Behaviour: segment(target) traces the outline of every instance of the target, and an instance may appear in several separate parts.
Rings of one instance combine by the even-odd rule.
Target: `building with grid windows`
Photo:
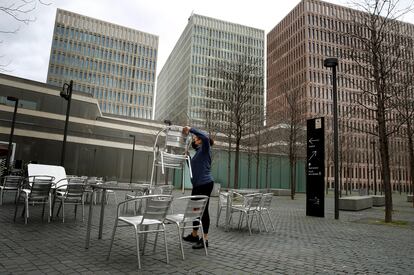
[[[333,188],[334,172],[332,135],[333,127],[331,70],[324,67],[324,59],[337,56],[339,63],[337,68],[339,133],[340,153],[340,175],[342,189],[351,190],[360,189],[381,191],[382,187],[380,156],[377,137],[368,133],[376,133],[375,106],[371,103],[376,101],[370,89],[372,84],[364,72],[364,67],[357,64],[355,60],[362,60],[367,57],[367,51],[356,37],[369,38],[369,33],[362,23],[368,14],[353,9],[317,0],[303,0],[267,34],[267,108],[268,122],[277,121],[281,118],[288,116],[289,108],[286,95],[299,90],[298,104],[302,120],[325,116],[326,141],[325,152],[325,173],[327,188]],[[393,29],[385,33],[386,45],[391,45],[399,40],[400,45],[384,56],[401,57],[399,62],[394,64],[395,76],[394,83],[402,83],[404,72],[411,75],[414,62],[413,47],[414,25],[398,21],[393,21]],[[391,185],[393,191],[400,190],[408,192],[410,188],[409,158],[407,152],[407,144],[401,136],[391,135],[389,141],[390,155]],[[395,116],[391,114],[389,120]]]
[[[65,82],[74,81],[74,90],[90,94],[97,99],[102,112],[106,113],[138,118],[151,119],[154,93],[158,46],[158,36],[95,19],[67,11],[58,9],[56,15],[47,79],[47,83],[61,87]]]
[[[219,95],[213,98],[211,94],[223,93],[223,88],[230,82],[214,72],[219,62],[232,61],[245,57],[255,61],[258,70],[254,71],[257,77],[255,93],[251,98],[251,105],[258,110],[263,110],[264,78],[264,31],[250,27],[223,21],[196,14],[192,14],[188,19],[188,23],[161,71],[157,80],[157,94],[155,112],[155,118],[161,120],[168,119],[176,123],[188,123],[195,126],[204,127],[209,114],[218,112],[224,107],[218,101]],[[217,120],[226,121],[226,117],[222,116]]]

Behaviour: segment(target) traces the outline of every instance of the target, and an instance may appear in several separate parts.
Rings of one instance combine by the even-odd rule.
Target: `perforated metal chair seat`
[[[166,222],[175,224],[177,227],[179,241],[183,260],[185,259],[182,238],[184,234],[184,228],[190,228],[192,229],[199,228],[203,237],[203,233],[204,235],[201,218],[204,212],[209,198],[203,195],[195,195],[182,197],[175,199],[175,202],[182,201],[186,201],[185,208],[179,213],[174,214],[170,214],[166,216]],[[208,255],[207,248],[206,244],[203,238],[204,248],[206,256]],[[192,222],[194,221],[198,221],[199,225],[193,225]]]
[[[108,253],[107,260],[109,260],[117,227],[126,226],[133,226],[135,231],[138,268],[141,269],[140,250],[140,241],[139,235],[144,234],[145,238],[143,245],[142,252],[145,248],[146,233],[155,233],[164,232],[164,240],[167,264],[169,262],[167,240],[164,221],[168,211],[169,211],[172,200],[172,195],[146,195],[148,196],[143,196],[124,201],[118,204],[117,209],[117,215],[115,221]],[[131,216],[121,215],[121,209],[124,209],[124,205],[136,201],[144,205],[142,215],[135,215]],[[155,240],[154,250],[157,242]],[[151,226],[156,226],[156,228],[151,228]]]

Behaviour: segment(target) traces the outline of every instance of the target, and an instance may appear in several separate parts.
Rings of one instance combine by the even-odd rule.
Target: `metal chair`
[[[49,212],[48,221],[49,223],[52,214],[51,201],[51,188],[54,180],[54,176],[46,176],[40,175],[38,176],[30,176],[26,182],[19,188],[19,194],[15,209],[14,220],[15,222],[18,208],[18,204],[21,198],[24,199],[24,208],[22,213],[22,217],[25,212],[25,225],[29,217],[29,203],[34,204],[43,204],[42,220],[44,216],[45,205],[49,203]]]
[[[217,212],[216,227],[218,227],[220,218],[222,212],[229,210],[226,208],[233,206],[231,205],[238,206],[243,206],[243,202],[244,198],[243,195],[233,191],[229,192],[219,191],[218,203]]]
[[[113,190],[107,189],[106,192],[106,196],[105,200],[107,205],[109,201],[109,197],[111,194],[114,198],[115,204],[119,204],[117,203],[117,199],[116,192]],[[105,183],[105,184],[109,184],[118,185],[118,182],[116,181],[108,181],[106,182]],[[96,196],[95,198],[95,205],[96,203]]]
[[[246,218],[246,224],[249,230],[249,235],[251,235],[251,228],[253,220],[253,218],[256,218],[256,221],[259,228],[260,233],[261,231],[259,219],[260,217],[259,211],[260,213],[260,207],[262,195],[261,193],[255,193],[253,194],[249,194],[244,196],[244,204],[242,205],[232,205],[231,208],[231,214],[230,219],[232,218],[232,214],[235,213],[239,212],[240,214],[238,228],[241,228],[244,218]]]
[[[204,235],[201,218],[203,214],[208,201],[208,197],[204,195],[196,195],[192,196],[188,196],[182,197],[175,199],[174,203],[181,201],[186,201],[184,210],[177,213],[173,212],[176,214],[170,214],[166,216],[166,223],[176,224],[178,232],[178,237],[180,244],[181,251],[183,260],[185,259],[183,247],[182,237],[184,236],[184,228],[190,228],[194,229],[196,228],[200,228],[202,236]],[[203,239],[205,252],[206,256],[208,255],[207,249],[204,238]],[[198,221],[200,225],[194,226],[193,224],[194,221]],[[189,223],[191,225],[185,225]]]
[[[134,227],[136,240],[136,248],[137,252],[138,268],[141,269],[140,252],[140,241],[139,235],[141,234],[154,233],[163,232],[165,245],[166,259],[167,263],[169,263],[167,240],[164,221],[171,204],[173,198],[169,195],[148,195],[124,201],[118,204],[117,209],[117,213],[111,239],[107,260],[109,260],[112,247],[117,227],[131,226]],[[124,204],[136,201],[137,200],[144,204],[142,215],[122,216],[120,212]],[[156,227],[157,228],[151,229],[149,227]],[[121,225],[117,224],[121,221]],[[145,245],[145,241],[144,239],[143,245]],[[163,228],[159,228],[160,225]],[[145,248],[143,247],[143,253]]]
[[[63,185],[56,189],[55,198],[54,200],[60,200],[60,204],[56,215],[58,218],[61,207],[62,209],[62,222],[65,223],[65,204],[71,204],[76,206],[74,210],[75,214],[75,220],[76,218],[77,210],[77,206],[80,205],[82,206],[82,223],[84,220],[84,197],[85,185],[83,179],[78,179],[74,178],[69,180],[69,184]]]
[[[15,199],[15,203],[16,203],[18,195],[19,188],[21,183],[23,179],[23,177],[19,176],[4,176],[0,186],[0,205],[4,204],[3,203],[4,192],[10,192],[8,191],[16,192]]]
[[[183,127],[173,125],[169,125],[159,131],[156,136],[155,142],[153,148],[153,162],[151,176],[151,186],[155,185],[154,184],[155,172],[157,167],[161,167],[162,173],[165,174],[165,169],[178,169],[184,171],[184,167],[186,163],[187,163],[190,176],[192,179],[191,162],[190,158],[187,154],[187,148],[190,140],[189,136],[182,134]],[[160,136],[165,134],[165,139],[161,142]],[[182,177],[182,186],[184,191],[184,177]]]
[[[262,221],[265,228],[266,232],[268,232],[268,230],[265,222],[263,217],[266,212],[270,224],[273,230],[274,233],[275,229],[275,228],[272,221],[270,213],[272,209],[271,206],[273,195],[273,193],[266,193],[262,195],[262,200],[261,200],[259,213]]]

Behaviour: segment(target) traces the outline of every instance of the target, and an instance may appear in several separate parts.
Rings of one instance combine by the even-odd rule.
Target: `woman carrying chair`
[[[191,127],[187,126],[183,128],[183,133],[187,135],[190,133],[193,134],[192,148],[196,151],[195,154],[191,159],[191,167],[193,176],[191,180],[193,187],[191,195],[205,195],[210,197],[214,184],[214,180],[211,173],[211,147],[214,143],[213,139],[209,138],[209,136],[201,131]],[[208,208],[209,206],[209,201],[208,201],[204,212],[201,218],[204,235],[199,238],[197,228],[193,229],[192,233],[185,237],[183,237],[183,240],[195,243],[192,247],[194,249],[200,249],[204,248],[203,237],[205,241],[206,247],[208,247],[208,232],[210,224],[210,220]],[[198,222],[194,222],[194,226],[198,226]]]

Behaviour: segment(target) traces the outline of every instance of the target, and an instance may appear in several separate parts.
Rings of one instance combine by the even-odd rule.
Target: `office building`
[[[269,123],[277,123],[288,117],[289,107],[285,95],[298,91],[299,96],[296,101],[299,107],[299,115],[303,121],[310,118],[325,117],[326,140],[325,163],[327,188],[333,188],[334,167],[332,133],[333,129],[331,69],[324,67],[324,60],[329,57],[338,57],[339,63],[337,68],[339,133],[340,153],[340,175],[342,188],[349,190],[361,189],[372,190],[377,189],[379,193],[382,186],[378,138],[367,133],[376,131],[375,112],[367,92],[363,95],[361,87],[370,88],[360,68],[350,54],[363,54],[361,45],[356,38],[356,34],[366,38],[369,33],[360,26],[356,28],[355,19],[361,23],[364,12],[317,0],[303,0],[267,34],[267,114]],[[410,176],[406,142],[403,138],[393,135],[389,139],[391,179],[392,190],[409,191]],[[401,41],[400,48],[390,54],[402,55],[405,61],[396,63],[394,69],[411,73],[414,62],[412,40],[414,33],[414,25],[397,21],[396,29],[384,38],[394,43],[397,38]],[[395,83],[402,83],[401,74],[395,74]],[[404,68],[408,62],[412,65]]]
[[[47,79],[47,83],[60,87],[71,80],[74,80],[74,90],[89,94],[98,100],[100,109],[104,113],[139,118],[151,119],[155,86],[155,77],[158,49],[158,36],[129,28],[102,21],[67,11],[58,9],[56,15]]]
[[[231,81],[215,73],[218,65],[223,62],[234,62],[238,60],[254,60],[257,69],[254,74],[260,80],[256,82],[249,102],[254,110],[258,112],[263,109],[264,80],[263,76],[264,60],[264,31],[259,29],[223,21],[196,14],[192,14],[188,19],[188,23],[161,71],[157,80],[157,93],[155,113],[155,118],[159,120],[169,119],[176,123],[187,123],[191,125],[205,128],[209,115],[221,112],[225,109],[220,99],[220,93],[226,93],[226,87]],[[226,116],[215,116],[216,123],[226,122]]]

